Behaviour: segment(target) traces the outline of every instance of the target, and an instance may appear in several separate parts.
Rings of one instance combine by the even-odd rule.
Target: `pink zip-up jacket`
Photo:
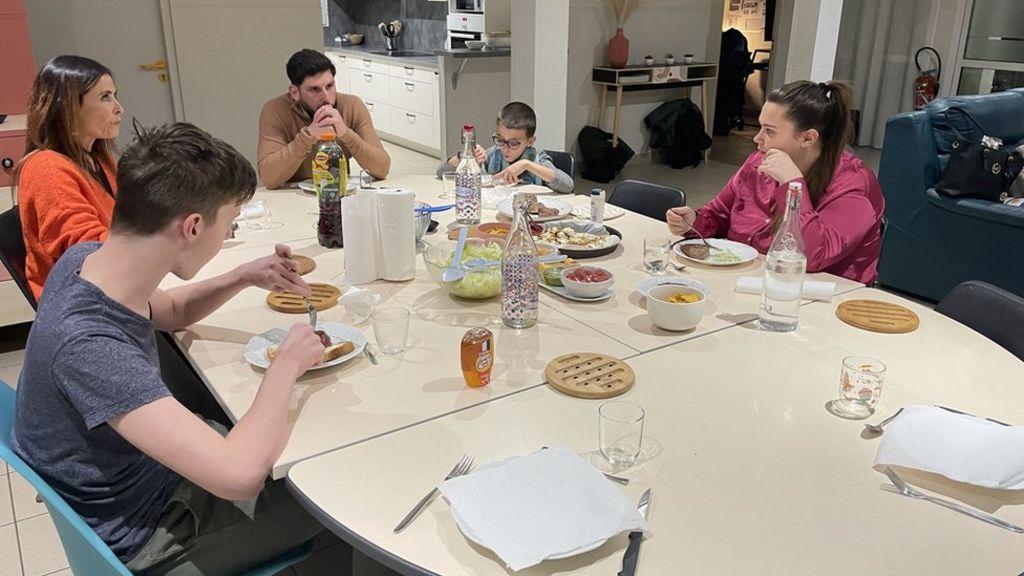
[[[858,157],[844,150],[830,184],[816,206],[812,205],[804,178],[794,180],[803,184],[803,193],[800,204],[800,221],[806,251],[808,272],[827,272],[869,285],[877,279],[877,265],[881,247],[880,225],[885,203],[875,175]],[[723,237],[752,246],[764,255],[772,243],[771,220],[776,211],[783,211],[789,182],[780,184],[770,177],[757,172],[764,155],[755,151],[722,190],[705,206],[698,210],[694,227],[706,237]]]

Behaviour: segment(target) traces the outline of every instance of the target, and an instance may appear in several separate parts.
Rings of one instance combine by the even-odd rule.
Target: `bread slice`
[[[321,359],[321,363],[325,363],[351,353],[355,347],[353,342],[347,341],[343,341],[325,348]],[[270,346],[265,350],[269,361],[272,362],[275,358],[278,350],[278,346]]]

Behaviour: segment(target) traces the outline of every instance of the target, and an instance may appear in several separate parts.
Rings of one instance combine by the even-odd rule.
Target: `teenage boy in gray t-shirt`
[[[296,378],[322,357],[323,345],[307,323],[293,325],[264,378],[251,408],[225,436],[176,402],[161,381],[153,330],[179,330],[202,319],[249,285],[309,295],[309,286],[296,274],[288,246],[278,245],[274,254],[248,263],[224,275],[166,291],[157,288],[168,273],[189,280],[218,253],[242,204],[252,198],[257,181],[252,167],[234,148],[189,124],[176,123],[140,133],[118,162],[118,192],[109,239],[104,243],[86,243],[69,248],[50,273],[28,341],[25,362],[19,383],[12,441],[15,450],[74,508],[132,571],[150,574],[232,574],[254,567],[310,538],[322,529],[286,492],[282,483],[265,482],[287,441],[289,401]]]

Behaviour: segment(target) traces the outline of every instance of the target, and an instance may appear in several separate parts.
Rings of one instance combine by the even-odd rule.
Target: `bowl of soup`
[[[654,325],[665,330],[674,331],[684,331],[694,329],[700,322],[703,317],[706,307],[706,296],[704,292],[688,286],[678,285],[661,285],[651,289],[646,300],[648,316]]]

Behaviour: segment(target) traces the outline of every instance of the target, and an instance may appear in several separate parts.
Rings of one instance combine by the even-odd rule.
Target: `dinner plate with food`
[[[611,220],[622,216],[625,214],[625,210],[617,206],[606,203],[603,208],[602,219],[605,220]],[[573,215],[579,218],[586,219],[590,219],[591,213],[590,204],[578,204],[573,209]]]
[[[338,365],[358,356],[368,344],[362,331],[354,327],[332,322],[318,323],[317,332],[325,346],[324,355],[321,361],[310,368],[312,370]],[[277,353],[278,348],[287,335],[290,327],[278,327],[252,337],[245,346],[244,358],[254,366],[265,369],[269,367]]]
[[[708,239],[707,241],[712,247],[704,260],[689,256],[684,247],[690,245],[704,245],[701,239],[691,239],[675,244],[673,249],[676,254],[690,261],[715,266],[733,266],[747,263],[757,259],[758,251],[752,247],[742,243],[724,239]]]
[[[564,200],[557,198],[535,198],[531,198],[530,211],[533,222],[542,222],[563,219],[571,215],[573,206]],[[498,202],[497,209],[499,213],[509,218],[513,218],[513,199],[511,198]]]
[[[589,222],[573,221],[552,222],[545,225],[543,231],[536,237],[536,241],[557,246],[560,252],[574,258],[590,258],[608,254],[615,250],[621,241],[621,234],[613,228],[597,225]]]

